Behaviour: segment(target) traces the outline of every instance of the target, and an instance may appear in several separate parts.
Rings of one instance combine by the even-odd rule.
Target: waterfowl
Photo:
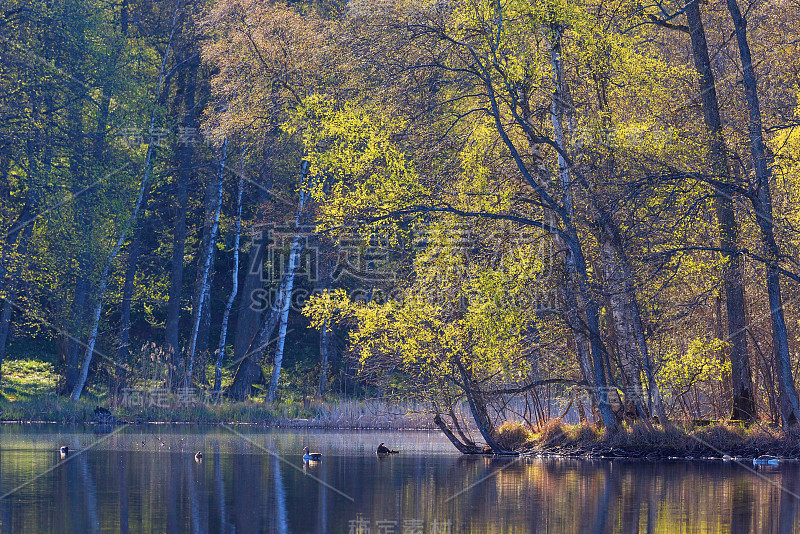
[[[69,453],[69,447],[67,446],[61,446],[60,449],[60,453],[63,455],[65,455]]]
[[[398,454],[398,451],[388,449],[382,441],[377,448],[376,453],[376,454],[381,455]]]
[[[199,451],[195,454],[195,461],[199,463],[202,462],[203,458],[203,453]]]
[[[303,450],[304,453],[303,458],[304,461],[320,461],[322,457],[322,454],[317,452],[311,453],[309,451],[308,447],[304,447]]]

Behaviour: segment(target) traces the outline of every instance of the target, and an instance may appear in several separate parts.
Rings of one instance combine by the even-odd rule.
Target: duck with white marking
[[[303,460],[307,462],[310,461],[321,461],[322,457],[322,454],[317,452],[309,452],[309,447],[303,447],[304,456],[303,454]]]

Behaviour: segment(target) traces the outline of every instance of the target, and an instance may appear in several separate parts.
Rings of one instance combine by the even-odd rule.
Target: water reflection
[[[732,462],[642,462],[566,460],[518,460],[506,458],[461,457],[435,433],[305,433],[289,431],[242,430],[259,446],[283,455],[278,459],[224,429],[187,427],[129,428],[88,450],[97,436],[76,428],[0,426],[0,492],[6,492],[59,463],[59,444],[70,445],[70,459],[0,502],[0,532],[231,532],[310,533],[386,532],[621,532],[798,532],[800,463],[760,469],[757,475]],[[325,455],[321,463],[304,465],[300,454],[303,444],[310,444]],[[402,451],[398,456],[378,457],[372,452],[378,441],[386,441]],[[354,503],[319,482],[321,481],[352,497]],[[193,459],[197,450],[205,452],[202,463]]]

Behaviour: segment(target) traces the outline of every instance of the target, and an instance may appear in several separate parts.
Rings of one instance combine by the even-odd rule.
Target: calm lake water
[[[321,432],[245,427],[129,426],[105,434],[91,428],[50,425],[0,425],[0,492],[5,495],[0,501],[0,532],[195,532],[356,533],[385,534],[566,532],[799,532],[800,464],[790,463],[753,472],[737,464],[718,461],[675,462],[493,459],[460,457],[438,432]],[[319,464],[304,465],[301,457],[304,444],[325,455]],[[396,456],[380,459],[373,452],[380,440],[402,451]],[[63,444],[74,450],[62,461],[58,449]],[[203,451],[202,463],[195,461],[195,452]]]

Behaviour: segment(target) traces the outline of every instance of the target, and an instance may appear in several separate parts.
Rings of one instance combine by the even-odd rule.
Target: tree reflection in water
[[[798,532],[800,465],[789,462],[759,471],[759,477],[737,464],[718,461],[670,462],[575,460],[517,460],[505,458],[465,457],[450,453],[449,445],[432,442],[438,436],[418,433],[393,434],[391,442],[402,448],[402,455],[379,459],[373,455],[375,435],[357,433],[315,436],[326,459],[306,472],[298,452],[309,436],[297,432],[252,430],[253,440],[282,455],[282,460],[222,430],[160,430],[166,445],[139,433],[115,436],[101,446],[88,450],[0,502],[0,532],[202,532],[347,533],[357,518],[378,533],[378,524],[394,526],[395,533],[414,523],[430,533],[435,525],[450,524],[450,532],[733,532]],[[13,431],[0,429],[0,490],[7,491],[58,462],[51,443],[67,443],[79,452],[93,437],[79,432],[69,437],[57,432]],[[319,480],[354,498],[354,503],[320,484]],[[205,462],[198,464],[192,457],[197,450],[205,450]]]

